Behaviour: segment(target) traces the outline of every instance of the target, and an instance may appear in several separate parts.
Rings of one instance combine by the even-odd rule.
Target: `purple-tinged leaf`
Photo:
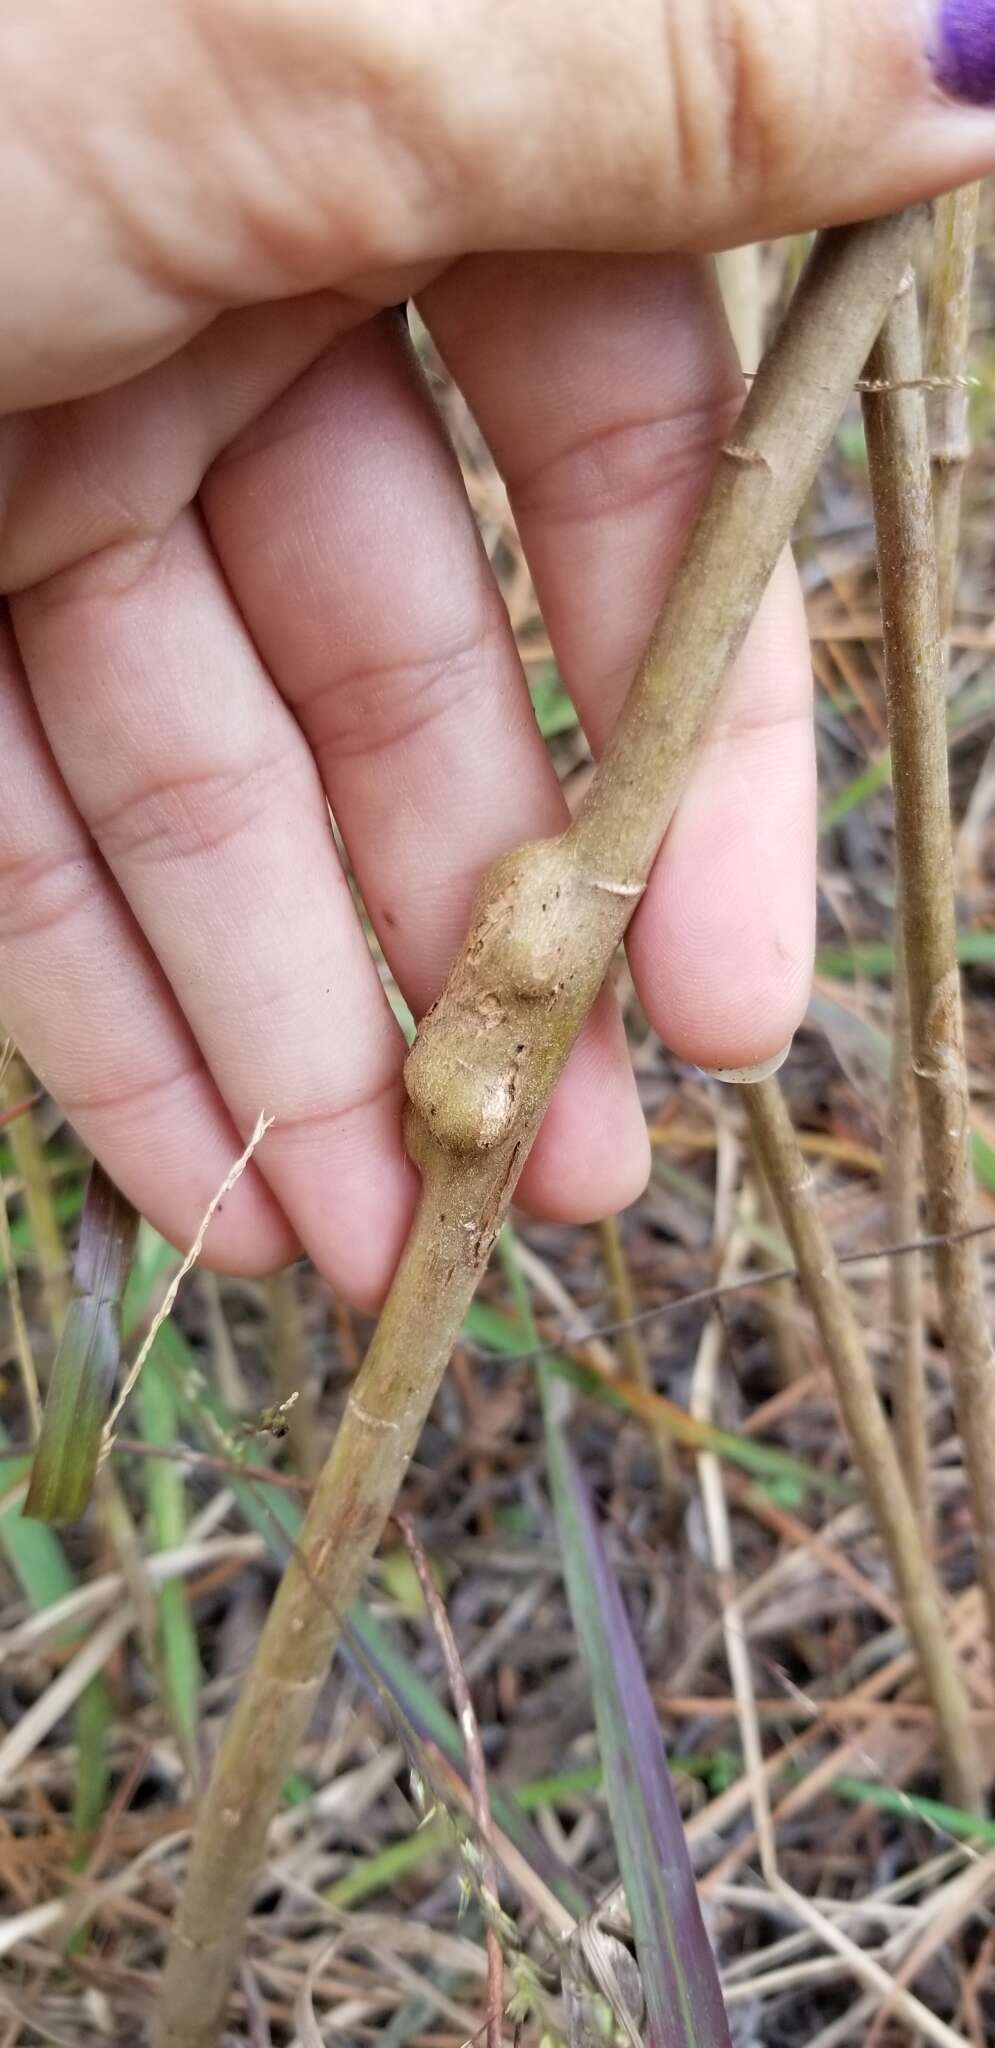
[[[137,1212],[94,1162],[88,1182],[73,1273],[74,1292],[55,1359],[24,1514],[45,1522],[69,1522],[82,1515],[90,1496],[97,1467],[102,1434],[119,1365],[121,1342],[121,1301],[131,1262],[138,1222]]]
[[[566,1388],[549,1369],[540,1369],[550,1476],[572,1613],[590,1673],[606,1793],[632,1925],[645,2002],[648,2048],[730,2048],[729,2030],[716,1963],[701,1914],[692,1867],[654,1706],[619,1586],[599,1530],[586,1485],[564,1428]]]

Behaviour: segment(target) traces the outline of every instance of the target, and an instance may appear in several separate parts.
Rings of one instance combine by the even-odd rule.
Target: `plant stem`
[[[945,1630],[942,1597],[876,1388],[859,1324],[816,1201],[812,1176],[801,1152],[780,1087],[774,1079],[740,1088],[753,1140],[776,1199],[784,1229],[792,1245],[804,1291],[817,1323],[856,1463],[860,1469],[877,1530],[886,1551],[937,1725],[950,1798],[970,1811],[981,1811],[979,1773],[968,1701]]]
[[[896,1438],[903,1473],[928,1546],[932,1549],[934,1534],[930,1480],[922,1290],[922,1259],[917,1251],[889,1262],[889,1281],[892,1397]],[[900,902],[896,906],[891,1061],[883,1179],[887,1234],[893,1242],[910,1242],[918,1235],[920,1224],[920,1155],[918,1109],[912,1061],[911,1017]]]
[[[45,1309],[53,1344],[57,1345],[70,1301],[69,1264],[55,1209],[45,1152],[30,1108],[10,1123],[8,1134],[17,1174],[20,1179],[36,1262],[42,1286]],[[0,1090],[0,1107],[17,1104],[31,1094],[31,1083],[21,1060],[15,1055],[8,1064]]]
[[[619,1325],[618,1351],[624,1373],[630,1381],[646,1389],[652,1389],[653,1381],[641,1329],[633,1320],[637,1312],[636,1296],[618,1218],[612,1215],[598,1225],[599,1246],[608,1284],[611,1320]],[[661,1426],[652,1431],[661,1488],[661,1501],[665,1515],[679,1514],[684,1492],[680,1470],[672,1439]]]
[[[898,871],[908,972],[913,1060],[919,1105],[929,1232],[950,1240],[975,1220],[969,1101],[957,952],[943,657],[932,517],[930,464],[923,395],[915,386],[922,370],[919,325],[914,291],[898,296],[871,359],[870,375],[891,388],[864,400],[876,525],[895,804]],[[937,1247],[935,1257],[946,1344],[974,1514],[979,1575],[995,1644],[995,1364],[988,1324],[978,1241],[962,1237]]]
[[[962,488],[971,446],[968,428],[969,398],[966,379],[971,327],[972,287],[980,188],[975,184],[952,192],[939,201],[936,212],[933,274],[930,294],[926,354],[927,373],[941,381],[932,398],[932,490],[936,536],[940,624],[944,637],[950,633],[956,598]]]
[[[559,840],[531,844],[501,859],[480,885],[469,934],[441,997],[423,1020],[405,1067],[408,1146],[424,1180],[412,1234],[228,1729],[202,1806],[154,2036],[158,2048],[208,2048],[217,2038],[272,1815],[325,1674],[346,1608],[362,1581],[551,1093],[643,889],[729,664],[740,646],[914,245],[919,210],[822,238],[782,329],[756,378],[611,741],[575,820]]]
[[[762,356],[763,300],[759,244],[747,244],[721,253],[716,257],[717,273],[727,319],[742,367],[752,376]]]
[[[501,2048],[504,2010],[503,1957],[497,1926],[500,1908],[486,1765],[480,1730],[467,1679],[445,1604],[411,1519],[398,1515],[398,1522],[415,1570],[429,1616],[440,1647],[454,1709],[465,1741],[468,1774],[479,1857],[480,1894],[484,1917],[487,1964],[487,2013],[485,2031],[486,2048]]]
[[[270,1319],[273,1375],[277,1400],[287,1407],[288,1431],[292,1461],[296,1470],[309,1481],[315,1478],[322,1462],[324,1432],[319,1421],[317,1368],[308,1351],[298,1290],[299,1275],[293,1268],[272,1276],[264,1283]]]

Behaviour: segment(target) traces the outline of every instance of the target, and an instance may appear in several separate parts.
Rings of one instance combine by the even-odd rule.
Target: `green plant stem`
[[[928,1230],[943,1239],[934,1256],[958,1422],[965,1456],[977,1543],[978,1571],[995,1645],[995,1359],[990,1338],[979,1247],[976,1240],[957,1236],[975,1221],[969,1098],[958,963],[945,705],[943,636],[940,623],[925,403],[916,385],[921,373],[920,332],[914,291],[899,294],[871,358],[869,375],[887,388],[864,399],[884,629],[885,672],[893,767],[899,883],[908,974],[913,1064],[918,1094]]]
[[[930,399],[932,416],[931,457],[940,622],[943,635],[949,635],[956,601],[963,479],[971,451],[969,428],[969,397],[966,379],[971,327],[972,288],[980,190],[976,183],[950,193],[937,203],[926,351],[926,372],[941,383]]]
[[[162,1699],[172,1724],[191,1785],[198,1786],[197,1726],[201,1671],[196,1636],[186,1584],[180,1580],[167,1580],[157,1591],[153,1640],[155,1664]],[[163,1552],[179,1546],[185,1540],[187,1519],[183,1469],[169,1460],[150,1458],[145,1466],[144,1481],[154,1547]],[[145,1441],[165,1448],[179,1440],[179,1406],[172,1380],[154,1352],[135,1391],[142,1433]]]
[[[817,1323],[853,1454],[862,1477],[875,1524],[888,1558],[927,1694],[934,1711],[950,1797],[969,1811],[981,1811],[980,1775],[968,1701],[945,1629],[942,1595],[902,1473],[892,1437],[875,1385],[860,1326],[818,1207],[812,1176],[799,1146],[781,1089],[775,1079],[744,1087],[740,1090],[753,1141],[776,1199],[782,1223],[796,1259],[802,1286]]]
[[[422,1022],[406,1064],[408,1146],[424,1180],[412,1235],[280,1588],[204,1798],[165,1978],[155,2040],[158,2048],[207,2048],[217,2037],[272,1814],[308,1721],[347,1607],[362,1581],[555,1083],[640,897],[730,661],[738,651],[914,245],[921,214],[917,211],[824,236],[747,400],[620,718],[579,813],[561,839],[529,845],[499,861],[480,887],[468,937],[440,998]]]

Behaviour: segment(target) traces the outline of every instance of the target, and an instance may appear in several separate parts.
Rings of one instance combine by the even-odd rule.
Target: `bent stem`
[[[898,871],[908,976],[912,1047],[921,1128],[928,1230],[939,1239],[934,1256],[958,1423],[968,1475],[978,1554],[978,1571],[995,1645],[995,1375],[978,1241],[963,1234],[975,1220],[969,1101],[958,963],[944,677],[944,649],[939,608],[928,439],[921,379],[921,343],[915,294],[910,289],[897,297],[870,362],[870,377],[886,388],[863,400],[876,525],[895,806]]]
[[[970,1811],[980,1812],[980,1780],[969,1703],[945,1629],[942,1596],[876,1388],[860,1326],[818,1207],[811,1173],[802,1153],[778,1082],[769,1079],[740,1089],[752,1137],[777,1202],[783,1227],[794,1252],[803,1289],[819,1328],[843,1419],[879,1534],[887,1554],[925,1686],[936,1720],[950,1798]]]
[[[208,2048],[217,2038],[273,1811],[308,1721],[347,1607],[363,1579],[556,1080],[640,897],[730,661],[737,653],[911,253],[921,214],[916,211],[823,236],[720,460],[713,485],[611,741],[576,818],[560,839],[527,845],[499,860],[480,886],[469,933],[440,998],[423,1020],[406,1064],[408,1146],[422,1173],[422,1192],[413,1232],[224,1739],[201,1811],[164,1983],[155,2040],[158,2048]]]

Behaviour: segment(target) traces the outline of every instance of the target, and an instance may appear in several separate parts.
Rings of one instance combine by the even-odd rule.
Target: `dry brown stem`
[[[637,1315],[636,1300],[629,1264],[617,1217],[609,1217],[598,1226],[599,1245],[607,1279],[612,1318],[618,1325],[618,1352],[624,1372],[631,1381],[647,1389],[652,1388],[652,1377]],[[661,1486],[661,1499],[665,1514],[679,1513],[683,1492],[681,1475],[672,1440],[662,1429],[653,1429],[653,1439]]]
[[[454,1708],[466,1746],[467,1772],[480,1853],[480,1886],[485,1918],[488,2006],[485,2031],[486,2048],[501,2048],[504,2010],[503,1963],[501,1944],[495,1921],[500,1910],[492,1824],[485,1760],[479,1727],[466,1676],[444,1602],[413,1524],[407,1516],[395,1517],[414,1566],[430,1618],[440,1646]]]
[[[296,1469],[306,1480],[313,1481],[321,1464],[323,1446],[318,1414],[319,1383],[316,1363],[309,1355],[295,1273],[291,1270],[271,1276],[266,1283],[266,1295],[270,1318],[273,1375],[277,1401],[285,1408],[292,1459]]]
[[[991,1639],[995,1643],[995,1365],[988,1323],[978,1241],[963,1236],[975,1217],[969,1103],[958,963],[948,765],[943,641],[939,611],[929,452],[923,396],[909,388],[864,398],[864,404],[877,534],[900,889],[908,976],[913,1060],[919,1105],[928,1227],[942,1242],[935,1255],[945,1337],[970,1488],[978,1551],[979,1576],[987,1606]],[[922,357],[915,292],[899,294],[871,359],[872,375],[897,383],[914,379]]]
[[[928,1545],[932,1548],[934,1520],[930,1488],[921,1255],[912,1251],[905,1257],[893,1259],[889,1267],[891,1384],[895,1431],[903,1472]],[[893,987],[892,1043],[883,1185],[888,1231],[894,1241],[911,1240],[918,1232],[920,1201],[920,1152],[918,1110],[912,1060],[911,1023],[900,902],[896,904]]]
[[[578,815],[560,839],[530,844],[500,859],[480,886],[467,938],[439,1000],[423,1020],[406,1065],[408,1145],[422,1173],[422,1194],[409,1242],[270,1614],[203,1802],[164,1986],[155,2038],[159,2048],[208,2048],[218,2034],[272,1815],[313,1708],[348,1605],[359,1589],[554,1085],[640,897],[730,661],[742,641],[910,255],[919,222],[915,212],[824,236],[817,248],[787,319],[757,376],[615,730]]]
[[[972,286],[980,188],[975,184],[947,194],[937,205],[925,368],[937,384],[930,401],[932,424],[932,484],[940,600],[940,624],[944,635],[949,633],[955,609],[963,475],[972,450],[968,428],[969,392],[966,378],[971,326]]]
[[[775,1079],[742,1087],[741,1093],[754,1144],[777,1201],[782,1225],[790,1241],[805,1294],[814,1315],[833,1378],[839,1406],[879,1534],[886,1551],[927,1692],[934,1711],[951,1798],[972,1811],[980,1811],[980,1785],[975,1743],[967,1697],[945,1629],[941,1592],[907,1488],[867,1355],[861,1329],[818,1207],[812,1175],[799,1146],[781,1089]]]

